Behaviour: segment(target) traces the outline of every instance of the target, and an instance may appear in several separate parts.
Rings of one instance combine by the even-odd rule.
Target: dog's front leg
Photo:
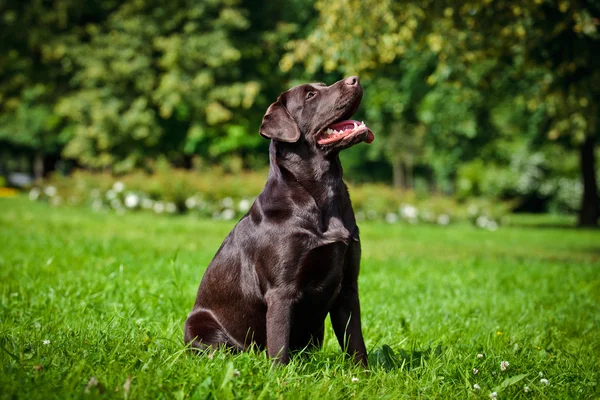
[[[334,331],[340,345],[353,359],[357,363],[367,367],[367,354],[362,332],[361,324],[360,307],[358,292],[358,277],[360,266],[360,259],[361,253],[360,242],[352,242],[346,256],[345,275],[340,292],[330,311],[330,317]]]
[[[266,295],[267,310],[266,321],[267,343],[267,352],[269,356],[275,362],[286,364],[289,362],[289,348],[290,332],[292,320],[292,310],[293,304],[292,297],[286,291],[275,289],[270,289]]]
[[[358,296],[358,289],[355,285],[342,289],[331,310],[330,315],[333,329],[340,345],[353,359],[357,363],[367,367],[367,353],[362,333],[360,315],[360,306]]]

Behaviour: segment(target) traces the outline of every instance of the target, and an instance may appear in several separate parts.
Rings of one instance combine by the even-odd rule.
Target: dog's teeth
[[[354,128],[355,130],[358,126],[358,125],[355,121],[354,123]]]

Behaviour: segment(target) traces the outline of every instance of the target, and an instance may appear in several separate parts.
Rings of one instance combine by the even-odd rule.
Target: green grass
[[[371,371],[367,374],[344,358],[328,325],[323,350],[295,356],[289,366],[274,369],[262,352],[231,354],[220,350],[211,357],[198,357],[187,352],[182,342],[182,327],[187,314],[191,309],[201,275],[233,223],[143,214],[94,214],[83,208],[54,208],[20,198],[0,200],[0,398],[216,398],[288,398],[292,399],[401,398],[487,398],[492,391],[498,392],[498,398],[600,398],[600,232],[555,227],[556,221],[544,226],[531,217],[520,227],[517,218],[511,218],[511,226],[490,232],[463,225],[444,227],[362,223],[363,256],[360,284],[364,336],[370,353]],[[501,360],[511,363],[505,372],[500,369]],[[550,385],[540,384],[541,373]]]

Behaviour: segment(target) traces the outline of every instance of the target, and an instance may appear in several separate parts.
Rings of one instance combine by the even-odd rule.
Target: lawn
[[[360,283],[364,335],[369,353],[370,368],[367,374],[344,358],[328,325],[323,349],[295,356],[287,367],[273,368],[263,352],[232,354],[221,350],[209,356],[196,356],[185,350],[181,332],[186,315],[191,309],[201,275],[233,223],[146,214],[93,213],[83,208],[54,208],[20,198],[0,199],[0,398],[213,398],[218,399],[241,398],[339,399],[356,398],[486,398],[497,391],[497,398],[600,398],[600,231],[579,231],[539,218],[511,218],[512,224],[491,233],[465,224],[445,227],[367,222],[361,224],[363,255]]]

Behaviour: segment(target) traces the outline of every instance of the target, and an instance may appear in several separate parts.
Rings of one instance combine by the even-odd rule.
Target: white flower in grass
[[[57,189],[53,186],[49,186],[44,189],[44,192],[47,196],[52,197],[56,195],[57,191]]]
[[[174,203],[170,202],[166,204],[165,208],[168,213],[175,213],[177,211],[177,207]]]
[[[400,206],[400,213],[402,217],[409,220],[413,220],[417,218],[418,216],[418,210],[416,207],[409,204],[404,204]]]
[[[240,375],[240,371],[236,369],[237,370],[234,370],[233,376],[235,377],[239,377]]]
[[[503,361],[500,363],[500,367],[501,371],[506,371],[508,369],[509,365],[510,365],[508,361]]]
[[[356,377],[352,377],[351,381],[354,383],[358,382],[360,380]]]
[[[498,229],[498,225],[496,221],[491,220],[487,222],[486,228],[490,231],[496,231]]]
[[[43,344],[45,345],[49,345],[51,342],[52,341],[45,339],[47,340],[43,340]]]
[[[469,214],[473,216],[477,214],[479,210],[477,205],[472,204],[470,205],[469,205],[467,210]]]
[[[242,199],[238,204],[238,210],[241,212],[246,212],[250,209],[251,205],[251,204],[250,200],[246,199]]]
[[[124,183],[118,181],[114,183],[112,188],[113,188],[114,191],[118,193],[122,192],[125,188],[125,187]]]
[[[543,378],[541,380],[540,378],[540,383],[544,385],[549,385],[549,380],[544,378]]]
[[[474,384],[473,387],[474,390],[479,390],[481,389],[480,385],[476,384]]]
[[[477,375],[476,374],[480,371],[476,368],[473,368],[473,374]]]
[[[185,200],[185,204],[186,208],[191,209],[195,207],[197,203],[195,197],[191,197]]]
[[[110,200],[115,199],[117,196],[117,192],[111,189],[109,189],[106,193],[106,198]]]
[[[448,225],[450,222],[450,217],[446,214],[442,214],[438,216],[437,220],[437,224],[444,226]]]
[[[111,200],[110,204],[113,209],[117,209],[121,208],[121,204],[119,200],[118,199],[114,199],[112,200]]]
[[[387,213],[385,219],[386,222],[390,224],[396,223],[398,220],[398,216],[394,213]]]
[[[476,225],[481,228],[486,228],[489,221],[489,219],[484,215],[480,215],[476,220]]]
[[[477,358],[479,358],[480,359],[484,357],[484,355],[482,353],[478,353],[480,354],[477,354]]]
[[[92,198],[96,198],[100,197],[100,190],[96,188],[90,191],[90,195]]]
[[[498,394],[496,393],[498,392],[494,392],[490,393],[489,397],[492,398],[496,398]]]
[[[226,198],[222,199],[221,203],[224,208],[233,208],[234,206],[234,202],[232,198],[230,197],[224,197]]]
[[[156,202],[155,204],[154,202],[153,208],[154,212],[158,214],[163,213],[165,209],[165,205],[161,202]]]
[[[153,208],[154,204],[153,200],[152,200],[148,198],[144,198],[143,200],[142,198],[141,204],[142,208],[146,209],[150,209]]]
[[[544,376],[543,372],[540,371],[539,373],[539,377],[543,377]]]
[[[99,211],[102,207],[102,201],[97,199],[92,202],[92,209],[95,211]]]
[[[525,387],[523,389],[525,393],[528,393],[530,390],[531,389],[527,386],[523,386]]]
[[[225,220],[232,220],[235,216],[235,211],[231,209],[225,209],[221,214],[221,218]]]
[[[39,197],[39,196],[41,193],[40,189],[34,187],[34,188],[31,189],[29,193],[29,199],[33,201],[37,200]]]
[[[125,206],[128,208],[135,208],[138,206],[140,199],[139,201],[139,196],[133,193],[130,193],[126,195],[125,200]]]

